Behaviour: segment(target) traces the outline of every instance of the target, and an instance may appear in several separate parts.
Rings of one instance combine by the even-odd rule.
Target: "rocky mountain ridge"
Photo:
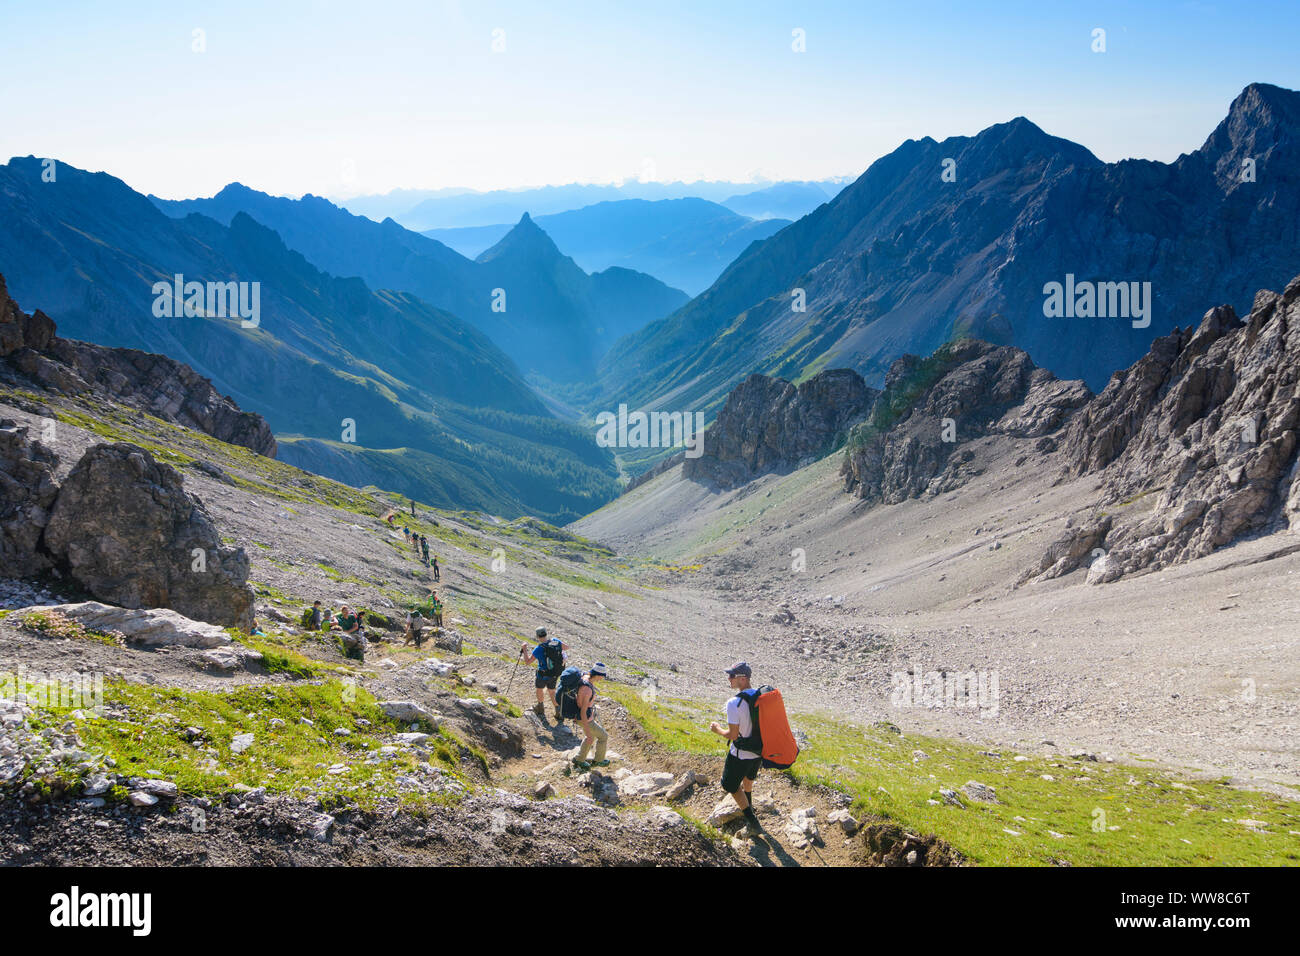
[[[867,387],[860,376],[848,368],[825,370],[796,386],[785,380],[754,374],[731,391],[714,424],[705,431],[701,456],[683,458],[683,476],[728,490],[764,473],[794,469],[827,453],[843,438],[849,427],[867,415],[880,392]]]
[[[1062,378],[1082,378],[1094,388],[1147,352],[1153,340],[1210,302],[1228,302],[1243,311],[1258,288],[1278,288],[1293,274],[1300,247],[1300,93],[1265,84],[1251,84],[1233,101],[1224,120],[1202,145],[1169,164],[1137,160],[1104,164],[1082,146],[1049,135],[1023,117],[993,126],[972,137],[911,140],[878,161],[833,200],[738,257],[714,285],[682,309],[621,342],[601,364],[602,396],[654,409],[665,395],[707,409],[718,407],[730,388],[753,371],[794,379],[826,364],[854,368],[875,386],[902,352],[926,355],[944,342],[965,336],[1018,347]],[[1083,282],[1150,282],[1146,315],[1049,319],[1044,310],[1045,285],[1069,275]]]
[[[230,397],[221,395],[208,380],[188,366],[164,356],[131,349],[106,347],[58,337],[55,322],[38,309],[27,316],[9,296],[4,277],[0,274],[0,375],[16,380],[18,372],[33,384],[67,395],[97,392],[166,420],[191,427],[228,443],[239,445],[266,456],[275,457],[278,446],[267,422],[259,414],[242,411]]]

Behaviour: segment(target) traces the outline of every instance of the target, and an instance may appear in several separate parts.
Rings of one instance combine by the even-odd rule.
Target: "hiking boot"
[[[573,762],[573,766],[577,769],[583,772],[588,772],[591,768],[591,763],[587,761],[580,761],[576,759]]]
[[[554,713],[554,720],[557,726],[562,726],[564,722],[564,718],[563,718],[557,709]]]
[[[605,767],[610,765],[610,762],[607,758],[602,760],[594,761],[591,762],[590,766],[595,767]]]
[[[544,717],[545,711],[543,704],[537,703],[532,709],[534,713],[540,717]]]

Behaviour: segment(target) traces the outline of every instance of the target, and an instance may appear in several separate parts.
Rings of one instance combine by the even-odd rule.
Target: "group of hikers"
[[[345,654],[348,658],[364,661],[369,642],[363,619],[363,612],[343,604],[336,615],[331,609],[322,607],[322,602],[318,600],[302,614],[301,625],[307,630],[333,632],[338,635],[343,644]],[[422,646],[424,639],[423,629],[427,621],[432,626],[441,628],[443,624],[443,606],[436,589],[431,589],[428,597],[423,601],[411,607],[406,617],[404,643],[414,642],[417,647]]]
[[[752,667],[743,660],[724,670],[729,686],[735,693],[725,705],[725,723],[711,722],[709,730],[729,742],[721,779],[721,787],[734,799],[749,827],[761,828],[752,805],[752,787],[762,766],[784,769],[793,764],[799,749],[790,729],[780,692],[771,687],[753,688]],[[582,771],[607,766],[608,732],[595,719],[596,690],[599,682],[609,677],[605,664],[596,661],[585,674],[576,666],[565,667],[568,646],[558,638],[548,636],[545,626],[536,629],[537,644],[530,650],[527,644],[521,645],[518,662],[536,661],[534,714],[544,720],[548,696],[558,730],[567,719],[578,720],[585,737],[573,764]],[[594,743],[595,749],[592,761],[587,759]]]
[[[417,558],[422,558],[424,564],[431,569],[434,582],[440,581],[440,571],[437,556],[430,557],[430,550],[427,538],[423,534],[413,531],[408,525],[404,525],[402,530],[406,543],[412,547],[415,552]],[[385,519],[391,527],[395,528],[395,513],[390,512]]]

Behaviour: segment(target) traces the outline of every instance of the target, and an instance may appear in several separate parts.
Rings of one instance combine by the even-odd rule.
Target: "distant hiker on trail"
[[[726,708],[727,730],[715,721],[710,724],[710,731],[730,741],[721,780],[722,789],[731,795],[744,814],[747,823],[757,828],[759,823],[751,805],[752,788],[761,764],[761,742],[758,738],[752,717],[750,705],[744,700],[744,695],[756,696],[751,687],[752,670],[746,662],[741,661],[725,671],[731,688],[737,692],[728,702]]]
[[[577,667],[566,668],[561,676],[557,690],[557,699],[562,717],[578,719],[584,732],[584,740],[574,763],[579,769],[586,770],[591,768],[608,766],[609,762],[606,758],[608,734],[604,728],[594,720],[595,681],[607,677],[607,669],[603,663],[596,662],[585,677]],[[589,763],[586,758],[594,742],[595,746],[594,759]]]
[[[395,512],[391,510],[385,515],[384,519],[391,527],[395,527],[394,521],[395,517]]]
[[[544,717],[545,711],[543,691],[545,690],[549,696],[557,726],[563,724],[563,717],[556,699],[555,689],[561,673],[564,669],[564,653],[567,646],[558,638],[547,638],[547,631],[545,627],[538,627],[535,633],[539,642],[530,653],[527,644],[521,645],[520,659],[526,662],[530,658],[535,660],[537,668],[535,679],[536,701],[533,711],[540,717]]]
[[[410,543],[411,537],[411,533],[409,527],[403,526],[403,532],[406,543]]]
[[[432,560],[431,568],[433,573],[433,578],[435,582],[440,581],[440,570],[437,557],[435,555]]]
[[[432,592],[431,604],[433,619],[436,627],[443,627],[443,604],[438,597],[436,590]]]
[[[367,647],[367,642],[358,617],[350,611],[347,605],[343,605],[340,609],[337,625],[341,632],[347,656],[363,661]]]
[[[420,537],[420,545],[422,550],[424,562],[427,567],[429,564],[429,548],[427,540],[422,534]]]
[[[309,614],[307,627],[311,630],[318,630],[321,628],[323,619],[322,602],[318,600],[314,602]]]

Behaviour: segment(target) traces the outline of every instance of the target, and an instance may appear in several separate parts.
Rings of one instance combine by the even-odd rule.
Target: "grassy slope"
[[[1022,762],[1008,749],[991,758],[972,745],[898,733],[887,727],[859,728],[818,715],[793,714],[791,723],[806,735],[809,744],[789,773],[798,781],[841,789],[853,796],[855,812],[896,822],[915,832],[937,834],[974,863],[989,865],[1040,865],[1063,862],[1075,865],[1245,865],[1290,866],[1300,864],[1300,805],[1271,795],[1234,789],[1219,782],[1191,781],[1145,767],[1028,755]],[[667,749],[717,755],[722,746],[706,728],[713,717],[691,701],[646,701],[633,692],[611,686],[610,693]],[[961,795],[961,808],[943,803],[939,788],[958,790],[971,779],[995,788],[1000,804],[977,803]],[[918,749],[928,757],[913,758]]]

